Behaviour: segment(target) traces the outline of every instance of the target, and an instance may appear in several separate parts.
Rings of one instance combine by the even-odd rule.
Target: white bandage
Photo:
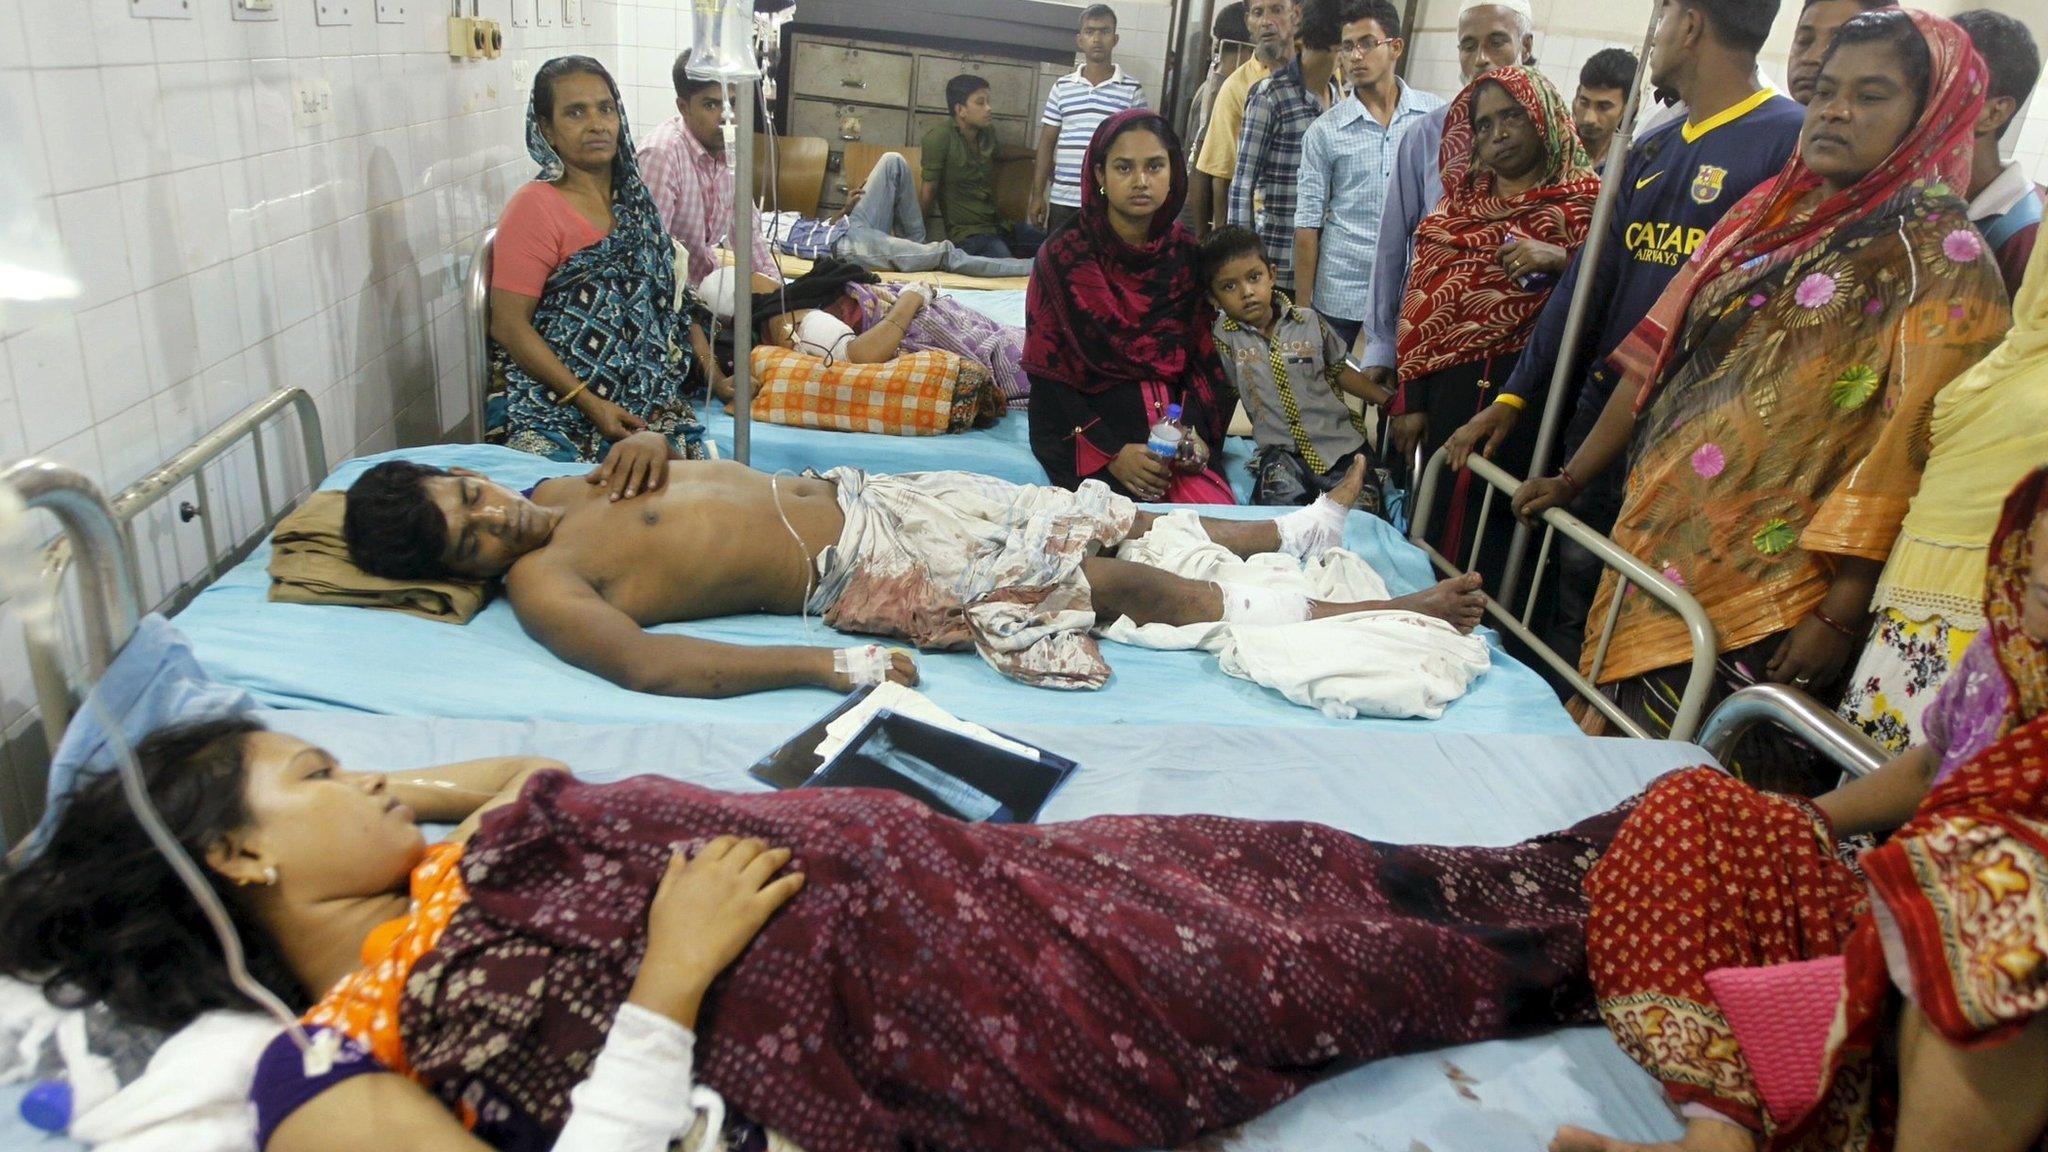
[[[855,688],[884,683],[888,678],[892,663],[890,650],[877,643],[863,646],[840,649],[834,652],[834,669],[837,673],[848,676]]]
[[[1223,601],[1222,621],[1232,625],[1281,625],[1299,623],[1309,619],[1311,608],[1310,600],[1302,593],[1256,585],[1217,582]]]
[[[1308,559],[1342,543],[1348,509],[1335,501],[1326,493],[1319,496],[1313,504],[1278,517],[1275,522],[1280,538],[1280,550],[1301,559]]]
[[[674,1021],[628,1002],[621,1006],[590,1075],[570,1092],[570,1115],[553,1147],[556,1152],[665,1152],[677,1138],[688,1133],[702,1112],[704,1133],[690,1152],[709,1152],[718,1147],[724,1120],[724,1103],[717,1093],[704,1086],[689,1087],[693,1071],[694,1034]]]

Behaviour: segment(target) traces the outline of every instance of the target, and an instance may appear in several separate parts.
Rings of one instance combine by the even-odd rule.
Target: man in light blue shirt
[[[1300,305],[1317,311],[1350,349],[1365,317],[1382,206],[1400,138],[1444,101],[1411,88],[1394,73],[1403,48],[1398,12],[1389,0],[1347,0],[1340,12],[1341,34],[1337,49],[1339,73],[1351,84],[1351,94],[1315,121],[1305,133],[1294,224],[1295,277]]]
[[[1420,221],[1442,198],[1439,152],[1449,108],[1444,104],[1413,124],[1399,141],[1392,178],[1388,182],[1381,218],[1359,362],[1377,386],[1395,388],[1395,344],[1402,299],[1406,289],[1411,240]],[[1532,63],[1532,16],[1527,0],[1466,0],[1458,20],[1458,47],[1461,73],[1467,84],[1488,69],[1523,62]]]

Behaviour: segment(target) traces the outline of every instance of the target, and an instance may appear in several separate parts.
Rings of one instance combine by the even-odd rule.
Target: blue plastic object
[[[73,1102],[71,1085],[65,1080],[52,1080],[39,1083],[29,1088],[21,1100],[19,1111],[25,1121],[37,1129],[53,1133],[62,1133],[67,1130],[70,1122]]]

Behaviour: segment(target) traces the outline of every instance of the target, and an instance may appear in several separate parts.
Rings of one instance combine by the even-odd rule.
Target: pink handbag
[[[1705,980],[1738,1041],[1753,1076],[1760,1099],[1773,1120],[1782,1125],[1800,1118],[1815,1104],[1819,1093],[1827,1042],[1839,1010],[1844,982],[1844,961],[1840,955],[1808,961],[1744,968],[1724,968],[1707,972]]]

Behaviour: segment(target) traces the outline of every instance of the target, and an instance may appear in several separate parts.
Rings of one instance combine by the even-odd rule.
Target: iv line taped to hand
[[[877,643],[834,650],[834,672],[848,676],[854,688],[880,684],[887,681],[892,664],[892,651]]]
[[[242,943],[231,918],[197,864],[186,853],[151,801],[135,749],[101,692],[87,692],[85,701],[102,729],[129,804],[149,839],[190,893],[214,929],[233,985],[253,1004],[276,1019],[301,1052],[307,1077],[325,1074],[338,1051],[339,1037],[331,1031],[314,1040],[286,1004],[249,972]],[[27,508],[14,488],[0,485],[0,584],[27,634],[34,641],[55,650],[57,641],[55,588],[43,578],[37,550],[29,537]]]

